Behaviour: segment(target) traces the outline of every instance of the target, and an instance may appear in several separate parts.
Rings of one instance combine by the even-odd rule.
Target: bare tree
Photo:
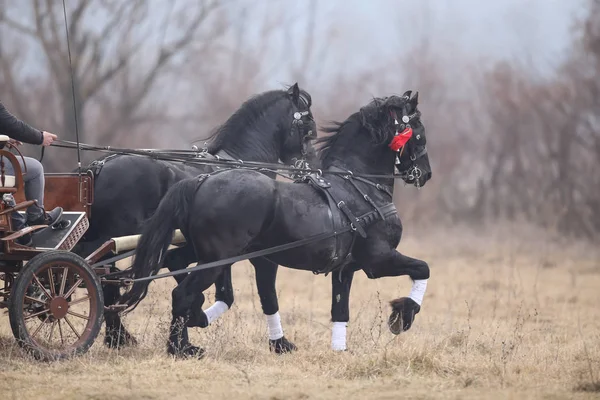
[[[71,45],[72,75],[70,71],[68,50],[61,2],[50,0],[30,0],[26,2],[13,3],[0,14],[0,29],[26,36],[41,49],[48,67],[50,81],[55,85],[60,100],[61,138],[73,140],[75,132],[74,100],[77,106],[82,141],[91,140],[113,143],[119,135],[132,129],[143,120],[166,118],[160,107],[144,109],[150,95],[170,69],[182,61],[186,50],[199,41],[209,43],[223,32],[223,26],[218,23],[218,9],[222,0],[213,0],[158,3],[154,9],[149,1],[85,0],[69,1],[67,10],[68,30]],[[32,121],[37,121],[25,105],[32,96],[23,86],[14,62],[16,55],[4,46],[2,50],[0,68],[13,102],[22,115]],[[17,14],[28,18],[16,18]]]

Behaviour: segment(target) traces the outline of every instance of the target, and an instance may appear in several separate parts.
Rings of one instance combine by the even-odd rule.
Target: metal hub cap
[[[50,310],[52,314],[56,319],[60,319],[64,318],[67,314],[69,307],[69,303],[65,298],[61,297],[54,297],[50,303]]]

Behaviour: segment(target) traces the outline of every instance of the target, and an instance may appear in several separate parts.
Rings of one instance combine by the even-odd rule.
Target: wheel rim
[[[83,267],[66,261],[55,261],[47,264],[35,271],[27,287],[27,291],[22,301],[24,328],[33,346],[53,353],[62,353],[75,351],[86,342],[98,317],[97,290],[93,280]]]

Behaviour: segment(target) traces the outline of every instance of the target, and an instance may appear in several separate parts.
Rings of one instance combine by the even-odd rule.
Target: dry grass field
[[[141,342],[138,348],[115,351],[104,349],[101,336],[88,354],[70,361],[44,364],[28,360],[14,344],[5,312],[0,317],[0,392],[3,399],[346,399],[392,399],[407,398],[478,399],[482,398],[525,399],[600,398],[600,250],[591,245],[550,238],[542,233],[511,225],[499,231],[458,230],[406,232],[399,250],[430,262],[432,275],[422,309],[411,330],[395,338],[386,327],[389,300],[409,294],[410,282],[406,277],[370,281],[361,273],[354,278],[348,334],[349,352],[334,355],[330,350],[330,277],[314,276],[310,273],[281,269],[278,281],[282,320],[286,335],[301,348],[295,355],[273,356],[268,351],[265,323],[256,293],[252,268],[246,262],[234,266],[235,305],[214,326],[191,330],[192,341],[208,349],[205,360],[174,360],[164,353],[170,310],[171,279],[152,283],[151,294],[125,321]]]

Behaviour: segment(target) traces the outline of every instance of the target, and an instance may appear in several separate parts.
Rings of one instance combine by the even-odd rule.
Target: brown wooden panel
[[[85,211],[89,219],[91,208],[89,204],[93,201],[93,183],[92,178],[88,175],[82,175],[81,178],[76,174],[45,174],[45,193],[44,206],[48,211],[58,206],[62,207],[66,211]],[[14,195],[17,203],[25,200],[24,193],[20,192]]]

